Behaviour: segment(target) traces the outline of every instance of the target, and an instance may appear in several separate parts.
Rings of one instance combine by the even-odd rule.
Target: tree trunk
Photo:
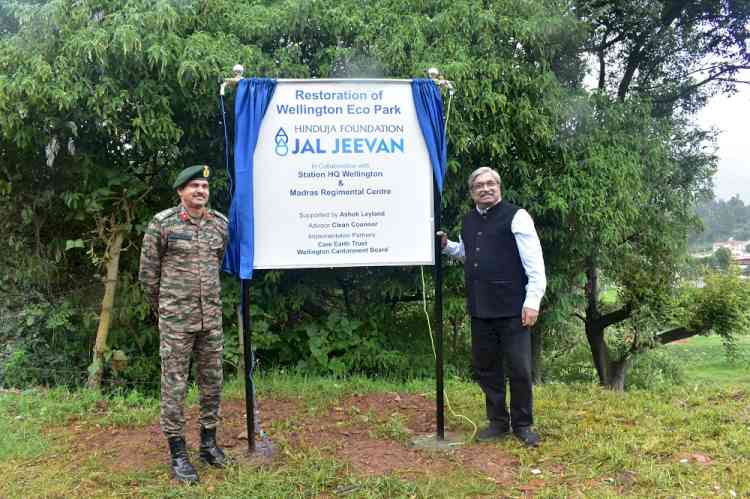
[[[629,357],[624,358],[624,359],[610,363],[609,370],[609,378],[607,381],[606,387],[619,392],[623,392],[625,387],[625,382],[627,370],[629,366]]]
[[[604,329],[600,321],[600,314],[598,308],[598,274],[594,258],[588,258],[586,273],[587,277],[586,292],[587,305],[585,319],[585,331],[592,355],[592,359],[601,385],[605,385],[608,378],[608,372],[609,358],[607,348],[604,339]]]
[[[87,385],[90,389],[100,390],[104,365],[104,355],[107,348],[107,338],[111,322],[111,317],[119,271],[119,261],[121,250],[125,235],[123,230],[114,229],[110,240],[106,270],[105,291],[103,297],[92,362],[88,369],[89,373]]]
[[[605,338],[605,331],[608,326],[624,321],[632,315],[632,309],[629,303],[619,309],[602,315],[598,307],[598,272],[594,258],[589,258],[586,272],[587,278],[586,293],[587,305],[586,314],[584,319],[586,336],[591,350],[593,362],[601,385],[619,391],[623,391],[626,371],[628,366],[628,357],[616,361],[612,360]]]
[[[586,335],[592,355],[592,360],[598,376],[600,384],[606,386],[609,378],[609,365],[610,367],[609,353],[604,338],[604,331],[595,320],[591,320],[587,315],[586,320]]]

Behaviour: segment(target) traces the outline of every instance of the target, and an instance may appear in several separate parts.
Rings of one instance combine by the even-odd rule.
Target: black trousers
[[[471,318],[472,342],[472,360],[473,376],[485,394],[487,417],[491,424],[506,427],[511,426],[515,429],[532,425],[531,335],[529,330],[521,324],[521,317],[487,319]],[[506,404],[506,376],[510,386],[510,413]]]

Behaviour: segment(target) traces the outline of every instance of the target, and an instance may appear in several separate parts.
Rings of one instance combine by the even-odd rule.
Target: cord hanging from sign
[[[455,93],[455,89],[452,81],[445,79],[438,69],[433,66],[425,71],[428,76],[439,88],[447,90],[448,94],[448,101],[445,119],[445,129],[447,135],[448,124],[450,116],[451,106],[452,100]]]

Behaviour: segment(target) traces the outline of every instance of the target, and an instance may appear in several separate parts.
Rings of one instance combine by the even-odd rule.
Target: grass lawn
[[[158,428],[158,401],[133,393],[105,398],[88,391],[68,392],[61,389],[0,392],[0,498],[56,497],[363,497],[446,498],[469,497],[651,497],[747,497],[750,492],[750,387],[714,384],[710,390],[699,390],[693,385],[659,390],[615,393],[590,385],[549,384],[535,388],[537,424],[543,438],[542,447],[528,450],[511,437],[492,444],[471,442],[446,453],[414,449],[410,444],[414,438],[434,431],[434,382],[427,380],[402,384],[362,378],[342,379],[306,377],[275,372],[257,377],[261,421],[277,449],[273,460],[248,460],[245,456],[246,443],[239,436],[244,424],[242,385],[235,381],[226,385],[220,441],[238,462],[222,471],[198,465],[202,483],[190,488],[170,481],[165,444]],[[476,385],[450,379],[446,385],[453,410],[482,425],[483,401]],[[197,464],[196,395],[193,389],[188,400],[188,443]],[[468,420],[447,415],[447,429],[469,435],[473,429]]]
[[[719,337],[715,336],[706,337],[698,336],[689,339],[682,343],[667,345],[666,349],[678,359],[680,360],[685,371],[685,376],[687,384],[707,384],[727,386],[732,385],[750,387],[750,337],[739,337],[737,344],[737,357],[733,360],[727,358],[726,351]]]

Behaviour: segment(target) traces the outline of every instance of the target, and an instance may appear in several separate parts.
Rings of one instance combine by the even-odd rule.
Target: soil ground
[[[415,394],[377,393],[353,396],[316,414],[305,414],[299,401],[284,399],[260,400],[260,420],[273,445],[281,441],[292,448],[307,449],[316,447],[322,454],[349,465],[353,472],[367,476],[394,475],[407,479],[447,473],[460,469],[476,473],[499,485],[510,484],[517,473],[518,460],[494,444],[471,443],[445,452],[416,448],[410,443],[417,437],[435,434],[434,401]],[[102,466],[114,472],[138,471],[161,466],[167,472],[168,448],[158,425],[158,421],[145,427],[131,429],[92,427],[72,423],[69,428],[73,435],[73,455],[97,457]],[[222,421],[217,438],[230,456],[240,461],[247,461],[247,444],[244,400],[227,400],[222,402]],[[190,449],[197,449],[199,444],[197,407],[186,411],[186,441]],[[267,462],[272,467],[284,456],[277,452]],[[392,435],[384,435],[391,428]],[[99,410],[106,411],[106,405]]]

